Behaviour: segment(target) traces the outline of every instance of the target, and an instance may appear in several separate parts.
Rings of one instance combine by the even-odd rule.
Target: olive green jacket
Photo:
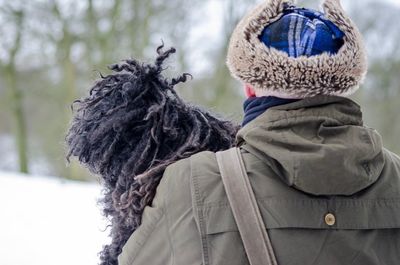
[[[237,136],[238,143],[241,147],[247,171],[276,254],[279,265],[400,265],[400,158],[382,147],[381,136],[374,130],[363,126],[362,114],[358,105],[348,99],[328,96],[319,96],[270,109],[242,129]],[[126,244],[119,258],[119,265],[242,265],[248,263],[238,231],[224,189],[214,153],[202,152],[190,158],[178,162],[168,167],[158,189],[152,206],[145,209],[142,225],[134,233]]]

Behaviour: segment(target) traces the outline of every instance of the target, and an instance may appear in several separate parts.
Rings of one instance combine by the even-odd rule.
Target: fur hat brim
[[[355,92],[363,81],[367,72],[368,65],[366,52],[361,34],[356,26],[344,12],[339,0],[326,0],[323,4],[325,16],[337,26],[345,34],[343,47],[335,54],[325,53],[309,57],[302,56],[297,58],[291,57],[286,53],[265,45],[259,38],[264,28],[280,18],[286,5],[294,3],[289,0],[268,0],[257,7],[241,20],[232,35],[228,50],[227,61],[228,67],[235,78],[253,86],[258,93],[265,95],[277,95],[287,98],[304,98],[319,95],[325,95],[348,96]]]

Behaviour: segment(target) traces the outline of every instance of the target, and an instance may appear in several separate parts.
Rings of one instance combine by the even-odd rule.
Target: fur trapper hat
[[[227,63],[232,75],[239,80],[252,86],[258,94],[286,98],[303,98],[324,95],[349,96],[357,90],[364,79],[368,69],[367,56],[362,37],[357,27],[345,13],[339,0],[325,0],[323,4],[325,17],[334,23],[344,34],[344,44],[336,54],[324,53],[310,57],[302,56],[297,58],[291,57],[286,53],[265,45],[259,38],[265,27],[278,20],[282,17],[284,9],[294,4],[292,0],[268,0],[257,7],[241,20],[232,35],[228,50]]]

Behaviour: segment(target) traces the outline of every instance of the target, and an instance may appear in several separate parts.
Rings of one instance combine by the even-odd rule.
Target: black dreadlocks
[[[110,68],[115,73],[101,78],[92,88],[88,97],[75,101],[73,105],[74,117],[66,139],[68,149],[67,160],[73,155],[93,173],[101,177],[104,195],[100,202],[103,208],[103,212],[110,222],[112,243],[106,245],[100,254],[101,265],[117,264],[117,258],[127,240],[140,224],[144,208],[152,203],[156,189],[166,167],[175,162],[201,151],[218,151],[227,149],[234,145],[234,138],[239,127],[232,122],[219,119],[201,108],[187,104],[177,94],[173,87],[178,83],[185,82],[190,75],[186,74],[170,81],[162,76],[164,61],[176,50],[172,48],[164,52],[162,44],[157,50],[158,56],[154,65],[142,64],[136,60],[127,60]]]

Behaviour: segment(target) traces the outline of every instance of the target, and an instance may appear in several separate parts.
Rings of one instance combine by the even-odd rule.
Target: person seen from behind
[[[400,158],[383,147],[380,135],[373,129],[364,126],[360,106],[349,98],[361,85],[367,72],[367,57],[361,34],[343,9],[339,0],[324,0],[323,12],[297,7],[289,0],[269,0],[262,3],[245,16],[232,34],[227,57],[228,66],[233,76],[245,84],[245,90],[248,97],[244,104],[245,115],[242,127],[235,138],[244,162],[244,166],[271,243],[276,264],[283,265],[400,265]],[[118,259],[119,265],[165,265],[238,265],[251,264],[222,181],[216,154],[206,150],[170,165],[164,173],[151,206],[145,208],[141,224],[126,243]],[[240,212],[245,217],[249,212]]]

